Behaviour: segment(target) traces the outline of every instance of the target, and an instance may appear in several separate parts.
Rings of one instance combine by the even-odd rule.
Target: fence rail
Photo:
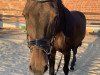
[[[9,27],[14,28],[26,28],[25,21],[24,17],[22,16],[8,15],[0,15],[0,28],[11,28]]]
[[[4,15],[0,14],[0,27],[2,27],[1,23],[2,24],[5,25],[3,24],[8,24],[11,25],[9,24],[14,25],[15,25],[15,27],[25,26],[25,20],[23,16],[9,15]],[[88,12],[82,12],[86,15],[87,23],[87,27],[88,25],[93,26],[100,25],[100,13]],[[6,25],[6,26],[7,26],[7,25]]]
[[[100,25],[100,13],[90,12],[82,12],[86,15],[87,21],[87,25]]]

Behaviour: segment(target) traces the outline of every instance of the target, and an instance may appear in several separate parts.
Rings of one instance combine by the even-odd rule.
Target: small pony
[[[27,0],[27,2],[23,12],[23,16],[24,15],[26,20],[27,34],[28,46],[31,52],[30,63],[29,67],[30,69],[34,74],[35,75],[43,75],[47,70],[49,65],[49,75],[55,75],[55,69],[54,67],[55,63],[55,59],[56,51],[57,51],[61,52],[64,56],[64,65],[63,70],[65,75],[68,75],[69,69],[69,65],[70,55],[71,49],[73,52],[73,58],[72,60],[70,69],[73,70],[74,70],[74,68],[76,60],[77,48],[82,44],[82,40],[84,39],[86,31],[86,19],[83,13],[78,11],[70,11],[63,5],[61,0]]]

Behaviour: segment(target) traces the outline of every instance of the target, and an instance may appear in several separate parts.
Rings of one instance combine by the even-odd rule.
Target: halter
[[[31,53],[33,51],[33,48],[30,48],[31,46],[35,46],[42,49],[48,55],[49,58],[51,58],[51,52],[54,45],[54,41],[55,41],[55,27],[53,31],[53,34],[51,39],[51,41],[47,40],[46,38],[42,38],[42,39],[35,39],[35,40],[32,40],[30,41],[28,40],[28,44],[30,46],[29,48],[30,48]],[[54,0],[33,0],[33,1],[37,1],[37,2],[54,2]],[[63,55],[61,57],[59,64],[58,64],[58,67],[57,70],[55,74],[56,75],[60,67],[61,62]],[[59,14],[58,14],[58,17],[59,17]],[[27,38],[28,39],[28,38]],[[50,60],[50,59],[49,60]]]
[[[52,48],[54,40],[54,37],[53,40],[51,42],[48,40],[44,38],[42,39],[38,39],[30,41],[28,41],[28,45],[32,46],[36,46],[42,48],[44,52],[48,55],[52,54],[51,53]],[[31,53],[33,49],[30,49]]]

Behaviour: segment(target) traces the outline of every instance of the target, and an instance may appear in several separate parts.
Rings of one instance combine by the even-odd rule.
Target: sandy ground
[[[27,46],[26,39],[26,35],[24,31],[25,30],[13,30],[11,29],[7,30],[3,29],[2,31],[0,28],[0,75],[32,75],[28,69],[28,64],[29,60],[28,62],[29,56],[29,50]],[[75,71],[69,73],[69,75],[100,75],[100,37],[99,37],[96,35],[91,35],[87,34],[83,42],[82,46],[78,48],[77,60],[76,64]],[[62,70],[63,65],[63,61],[62,61],[60,69],[57,75],[64,75],[63,71]],[[56,68],[61,55],[58,51],[57,53],[56,60]],[[46,72],[45,75],[48,75],[48,72]]]

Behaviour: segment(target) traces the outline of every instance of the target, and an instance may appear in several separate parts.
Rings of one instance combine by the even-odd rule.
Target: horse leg
[[[73,53],[73,58],[71,64],[70,70],[74,70],[74,68],[76,60],[77,48],[79,47],[76,47],[72,49]]]
[[[55,66],[55,58],[56,52],[52,52],[50,56],[49,57],[49,75],[54,75],[55,73],[54,64]]]
[[[68,75],[69,71],[69,67],[70,55],[70,50],[66,51],[66,53],[64,55],[64,65],[63,70],[65,74],[66,75]]]

